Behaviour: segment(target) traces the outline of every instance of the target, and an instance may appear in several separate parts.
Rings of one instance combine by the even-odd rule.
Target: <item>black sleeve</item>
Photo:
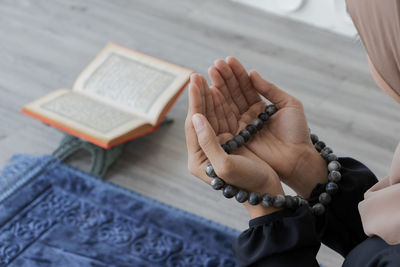
[[[399,266],[400,260],[400,245],[390,245],[388,244],[378,236],[373,236],[364,241],[349,253],[343,265],[347,267],[361,266],[366,267],[392,267]]]
[[[360,215],[358,211],[358,203],[364,199],[364,193],[377,182],[375,175],[363,164],[351,158],[340,158],[342,179],[339,183],[339,191],[333,196],[332,203],[327,206],[326,214],[316,217],[316,223],[317,231],[322,242],[329,247],[345,257],[353,248],[367,238],[363,230]],[[310,203],[314,203],[318,201],[318,197],[321,192],[325,191],[325,185],[319,184],[313,191],[310,198]]]
[[[370,170],[358,161],[350,158],[339,158],[342,168],[342,180],[339,184],[339,190],[328,207],[324,215],[316,218],[311,214],[307,207],[302,207],[295,210],[284,210],[251,220],[249,224],[249,229],[242,233],[234,243],[233,248],[240,266],[319,266],[315,258],[320,246],[320,239],[325,244],[345,256],[355,246],[367,238],[364,234],[358,210],[358,204],[363,198],[363,193],[378,181]],[[325,185],[319,184],[313,191],[310,198],[311,205],[318,201],[319,194],[324,191]]]
[[[239,266],[291,266],[307,266],[311,267],[315,266],[319,266],[315,258],[320,246],[320,241],[317,233],[313,216],[309,211],[308,207],[302,207],[295,210],[283,210],[261,217],[254,219],[249,222],[249,229],[243,232],[234,243],[233,247]]]

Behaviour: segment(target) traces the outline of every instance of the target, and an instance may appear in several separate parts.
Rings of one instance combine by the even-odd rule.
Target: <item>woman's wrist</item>
[[[253,206],[246,202],[244,205],[248,211],[251,219],[253,219],[267,215],[271,214],[280,210],[282,210],[282,208],[269,207],[265,207],[261,205],[259,205]]]
[[[320,154],[312,145],[306,151],[299,159],[299,161],[293,171],[293,175],[288,180],[288,184],[296,193],[302,197],[307,199],[311,194],[312,190],[316,187],[317,184],[323,184],[328,182],[328,172],[327,163]]]
[[[244,205],[248,211],[251,219],[253,219],[259,217],[265,216],[283,209],[284,208],[279,208],[272,206],[266,207],[262,205],[252,205],[245,201]],[[262,189],[257,192],[258,193],[262,196],[267,193],[271,194],[273,196],[280,195],[284,195],[284,192],[280,181],[279,180],[275,180],[269,184],[264,187],[266,189]]]

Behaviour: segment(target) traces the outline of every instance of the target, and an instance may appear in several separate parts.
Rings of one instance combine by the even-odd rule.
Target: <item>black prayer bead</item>
[[[206,175],[209,177],[213,178],[217,176],[214,170],[212,165],[210,163],[206,168]]]
[[[263,127],[263,121],[261,119],[257,118],[258,119],[254,119],[251,124],[251,125],[255,126],[257,130],[261,130]]]
[[[225,186],[223,190],[223,195],[227,198],[231,198],[233,197],[238,193],[239,189],[232,185],[229,185],[229,184]]]
[[[293,196],[292,198],[295,203],[295,207],[299,207],[300,205],[300,199],[302,199],[298,196]]]
[[[237,143],[238,147],[239,147],[243,145],[245,141],[243,137],[240,135],[238,135],[234,137],[233,140]]]
[[[324,205],[328,205],[331,201],[332,199],[330,195],[328,193],[324,192],[320,194],[319,198],[319,202]]]
[[[308,206],[309,205],[308,201],[302,198],[299,198],[299,205],[302,206]]]
[[[247,130],[243,130],[239,132],[239,135],[243,137],[245,142],[246,142],[250,139],[251,135],[249,131]]]
[[[340,182],[341,178],[341,173],[338,171],[331,171],[328,175],[328,179],[330,182],[334,182],[336,183]]]
[[[334,151],[332,149],[328,147],[324,147],[321,151],[320,153],[323,158],[326,159],[328,158],[326,157]]]
[[[334,182],[329,182],[325,187],[326,192],[330,194],[331,195],[332,195],[336,194],[339,188],[337,184]]]
[[[318,136],[314,134],[310,134],[310,137],[313,144],[317,143],[319,140]]]
[[[314,145],[318,152],[322,152],[320,151],[326,146],[324,142],[323,141],[319,141],[314,144],[316,145]]]
[[[238,144],[235,142],[237,141],[231,140],[226,143],[229,147],[230,147],[231,153],[235,151],[238,147]]]
[[[229,145],[225,144],[222,144],[221,146],[226,153],[229,154],[232,152],[232,151]]]
[[[278,109],[277,108],[275,105],[271,104],[272,105],[268,105],[265,109],[265,112],[270,116],[271,116],[276,113]]]
[[[218,190],[222,189],[224,187],[225,183],[221,178],[217,177],[216,177],[211,180],[210,184],[213,189]]]
[[[262,196],[262,200],[261,202],[262,206],[266,207],[270,207],[273,206],[273,197],[272,195],[267,193]]]
[[[255,192],[251,192],[249,196],[248,202],[250,203],[248,204],[254,205],[258,205],[260,203],[261,199],[259,194]]]
[[[322,215],[325,211],[325,206],[323,204],[319,203],[315,204],[311,209],[313,214],[318,216]]]
[[[333,153],[333,150],[329,147],[325,146],[321,151],[321,154],[323,152],[328,154]]]
[[[341,168],[341,164],[337,161],[331,161],[328,165],[328,169],[330,172],[335,171],[339,171]]]
[[[285,197],[283,195],[279,195],[279,194],[275,196],[274,197],[273,202],[273,206],[277,208],[281,208],[285,206]]]
[[[241,189],[235,196],[236,200],[240,203],[242,203],[248,200],[249,196],[249,193],[245,190]]]
[[[253,125],[250,124],[246,126],[246,130],[249,131],[250,134],[253,135],[257,132],[257,128]]]
[[[296,199],[295,201],[294,198],[291,196],[287,196],[289,195],[285,196],[285,206],[290,209],[293,209],[297,207]]]
[[[335,154],[331,153],[333,154],[329,154],[326,159],[328,163],[332,161],[337,161],[338,159],[338,158]]]
[[[265,112],[261,113],[258,115],[258,118],[262,120],[264,123],[268,121],[269,117],[269,115]]]

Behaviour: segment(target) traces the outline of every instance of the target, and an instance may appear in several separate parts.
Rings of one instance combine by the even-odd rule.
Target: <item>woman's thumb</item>
[[[251,70],[249,76],[252,84],[256,91],[262,95],[271,102],[276,105],[280,108],[284,107],[285,105],[291,101],[293,97],[292,97],[288,94],[277,87],[273,84],[265,80],[261,77],[259,73],[254,70]]]
[[[199,144],[205,154],[211,162],[215,162],[222,158],[226,154],[222,148],[218,141],[215,133],[213,129],[207,119],[201,114],[197,113],[192,116],[192,122],[196,132]]]

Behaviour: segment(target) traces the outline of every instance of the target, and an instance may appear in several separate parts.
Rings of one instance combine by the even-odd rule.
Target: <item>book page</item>
[[[150,122],[155,123],[162,110],[168,102],[182,87],[186,83],[191,71],[183,68],[119,46],[115,45],[108,45],[86,70],[80,75],[73,89],[92,96],[133,114],[144,118]]]
[[[168,88],[176,78],[176,75],[170,73],[165,71],[119,55],[112,52],[109,56],[84,83],[82,90],[96,94],[96,95],[103,96],[128,108],[133,109],[143,114],[147,114],[150,110],[152,105],[167,87]]]
[[[65,125],[69,128],[81,131],[100,138],[109,139],[114,138],[138,126],[145,124],[143,120],[128,113],[93,99],[85,95],[69,90],[59,90],[26,106],[27,109],[41,116]]]

